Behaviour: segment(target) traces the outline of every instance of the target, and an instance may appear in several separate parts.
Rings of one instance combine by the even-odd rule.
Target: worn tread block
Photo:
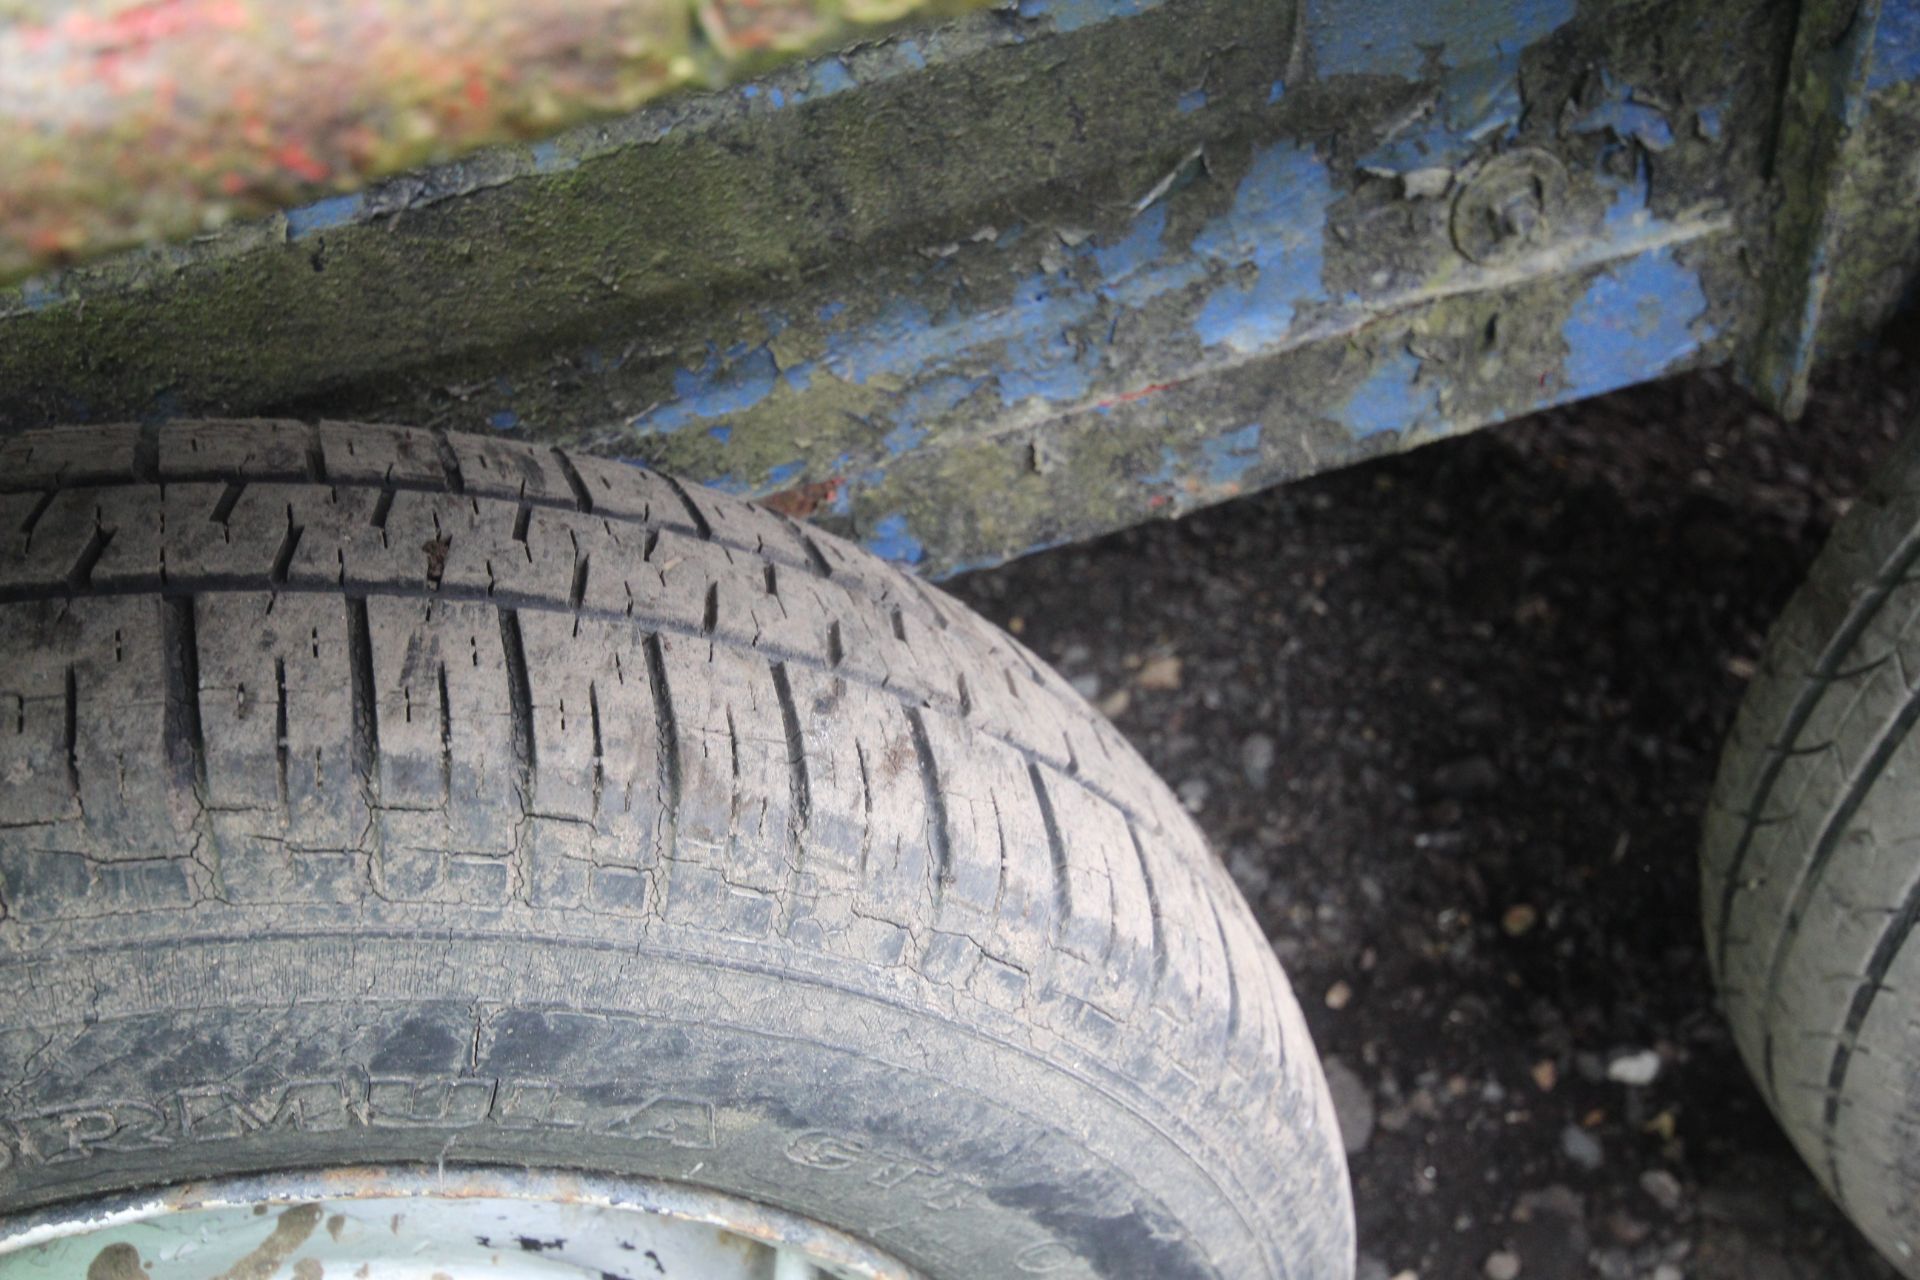
[[[318,424],[318,438],[327,479],[337,484],[367,484],[400,487],[445,487],[447,478],[435,438],[429,431],[408,427],[373,426],[326,421]]]
[[[100,424],[79,432],[62,428],[38,429],[11,434],[0,440],[0,492],[41,491],[60,488],[134,479],[142,429],[135,424]]]
[[[658,474],[638,466],[585,455],[569,455],[574,469],[582,480],[593,514],[662,529],[670,528],[691,534],[697,530],[691,515],[670,484]]]
[[[106,918],[153,910],[182,910],[192,906],[196,898],[192,868],[177,857],[104,862],[76,853],[36,847],[10,833],[0,833],[0,898],[9,904],[10,912],[25,920],[51,920],[65,917]]]
[[[463,490],[470,494],[538,503],[573,502],[573,492],[552,451],[474,435],[448,435],[446,445],[457,462]]]
[[[404,845],[437,839],[454,852],[505,855],[515,846],[512,829],[491,816],[504,799],[514,812],[524,809],[524,779],[514,746],[513,712],[499,610],[472,602],[376,597],[366,602],[373,641],[376,732],[381,749],[378,793],[384,807],[410,810]]]
[[[318,440],[312,427],[297,421],[245,420],[201,420],[169,424],[158,429],[158,467],[160,479],[169,482],[217,477],[222,481],[295,481],[311,479],[309,456]]]
[[[336,596],[236,592],[198,598],[195,605],[201,657],[198,669],[198,702],[206,749],[206,798],[213,807],[271,812],[287,838],[306,848],[354,848],[370,817],[351,756],[351,707],[337,695],[347,682],[350,663],[347,602]]]

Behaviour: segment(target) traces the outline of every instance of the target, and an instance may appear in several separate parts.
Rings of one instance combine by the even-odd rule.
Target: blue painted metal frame
[[[289,212],[282,220],[0,293],[0,427],[87,415],[284,411],[409,420],[562,439],[755,496],[853,534],[879,553],[941,575],[1701,364],[1740,359],[1749,379],[1789,406],[1824,338],[1885,310],[1828,267],[1836,256],[1910,274],[1920,228],[1875,195],[1895,176],[1848,162],[1920,118],[1920,0],[1870,0],[1823,44],[1818,0],[1799,19],[1762,0],[1682,0],[1656,9],[1615,0],[1431,0],[1021,0],[1020,6],[846,51],[719,93]],[[746,153],[794,175],[687,212],[651,199],[661,174],[717,172]],[[1808,156],[1825,186],[1794,186]],[[129,336],[151,326],[168,336],[144,349]]]

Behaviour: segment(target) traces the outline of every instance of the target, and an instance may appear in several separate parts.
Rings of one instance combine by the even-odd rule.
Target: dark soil
[[[1906,337],[1827,373],[1803,422],[1787,426],[1761,412],[1719,373],[1674,379],[956,581],[957,594],[1031,643],[1107,711],[1196,813],[1273,938],[1344,1098],[1366,1279],[1476,1277],[1518,1262],[1523,1280],[1575,1277],[1852,1280],[1891,1275],[1833,1210],[1770,1119],[1716,1014],[1698,923],[1697,832],[1719,747],[1770,622],[1796,587],[1832,525],[1920,400],[1920,345]],[[1641,1087],[1608,1079],[1610,1061],[1647,1049],[1659,1055],[1657,1079]]]

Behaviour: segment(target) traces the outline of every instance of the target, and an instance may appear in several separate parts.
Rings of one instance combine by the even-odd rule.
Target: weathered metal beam
[[[309,199],[355,191],[374,178],[460,155],[483,143],[542,137],[581,120],[625,112],[690,82],[715,85],[784,57],[823,47],[877,21],[977,7],[964,0],[475,0],[449,5],[403,0],[305,0],[293,11],[269,0],[33,0],[0,9],[0,281],[140,242],[190,236]]]
[[[1785,416],[1797,417],[1804,405],[1810,373],[1820,355],[1861,337],[1884,319],[1920,264],[1920,173],[1913,168],[1914,143],[1920,136],[1920,106],[1913,82],[1920,74],[1920,0],[1804,0],[1799,16],[1772,174],[1775,209],[1761,319],[1738,365],[1743,381]]]
[[[42,279],[0,297],[0,427],[69,418],[235,411],[368,416],[561,439],[762,497],[939,575],[1696,365],[1727,360],[1757,332],[1770,208],[1767,172],[1793,16],[1768,0],[1409,5],[1400,0],[1024,0],[1020,6],[853,48],[721,93],[662,105],[534,147],[501,149],[207,239]]]

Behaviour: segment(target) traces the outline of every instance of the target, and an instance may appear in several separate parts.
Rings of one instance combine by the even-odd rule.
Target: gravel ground
[[[1342,1108],[1359,1208],[1363,1280],[1461,1277],[1864,1280],[1891,1275],[1833,1210],[1771,1121],[1715,1012],[1697,918],[1696,830],[1719,746],[1767,629],[1847,503],[1920,398],[1920,344],[1909,335],[1827,374],[1802,424],[1768,418],[1716,373],[1667,381],[956,581],[956,592],[1050,658],[1113,718],[1195,812],[1259,914],[1300,995]]]

